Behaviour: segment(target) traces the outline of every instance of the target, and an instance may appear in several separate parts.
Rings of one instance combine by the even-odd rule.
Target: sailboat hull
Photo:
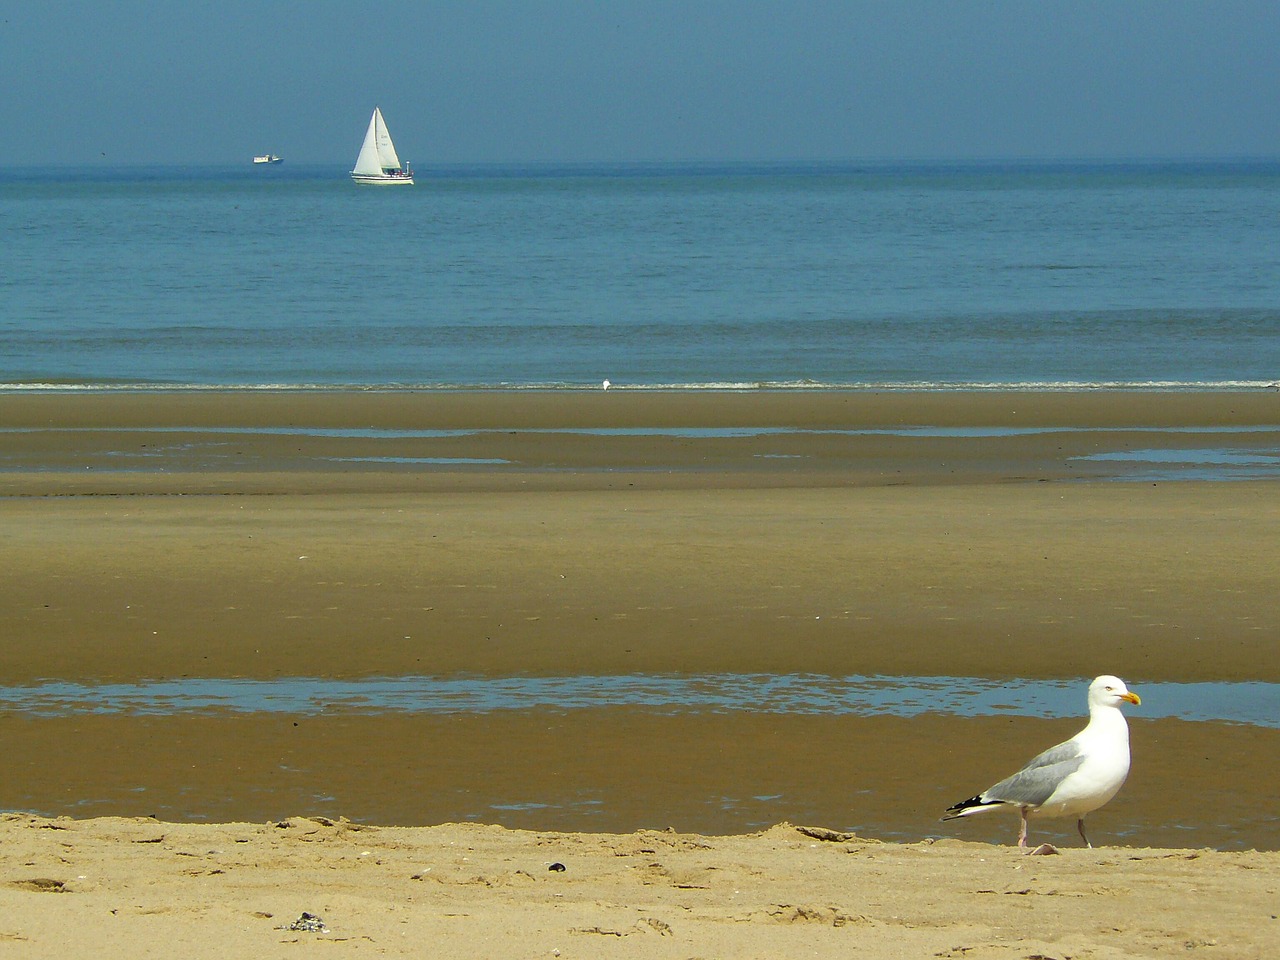
[[[402,176],[370,175],[351,173],[352,178],[356,183],[371,184],[407,184],[412,185],[414,181],[412,176]]]

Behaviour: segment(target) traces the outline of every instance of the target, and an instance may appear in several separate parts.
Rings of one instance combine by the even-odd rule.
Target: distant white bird
[[[610,380],[606,379],[602,381],[602,389],[608,390],[611,385]]]
[[[1141,704],[1140,696],[1129,691],[1123,681],[1114,676],[1104,675],[1093,680],[1088,691],[1089,724],[1076,736],[1041,753],[1015,774],[975,796],[949,807],[941,820],[950,820],[1001,807],[1017,809],[1022,817],[1018,845],[1025,850],[1029,816],[1074,816],[1078,818],[1078,830],[1087,847],[1092,847],[1085,833],[1084,817],[1113,798],[1125,781],[1130,767],[1129,733],[1120,703]]]

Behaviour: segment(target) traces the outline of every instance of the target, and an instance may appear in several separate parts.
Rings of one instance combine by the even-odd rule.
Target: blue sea
[[[0,169],[0,386],[6,389],[258,386],[399,388],[542,387],[699,388],[1261,388],[1280,379],[1280,164],[660,165],[423,168],[414,187],[357,187],[341,168],[289,164],[273,167]]]

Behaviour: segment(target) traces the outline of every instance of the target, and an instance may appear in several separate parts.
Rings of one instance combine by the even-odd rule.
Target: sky
[[[886,0],[652,0],[455,0],[346,0],[168,0],[45,0],[35,3],[0,0],[0,165],[237,163],[268,150],[296,162],[352,164],[374,106],[380,104],[401,156],[418,164],[675,161],[848,161],[1018,159],[1280,158],[1280,4],[1273,0]]]

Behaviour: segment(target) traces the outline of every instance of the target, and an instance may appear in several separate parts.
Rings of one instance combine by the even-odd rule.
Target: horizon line
[[[1087,155],[1069,156],[1001,155],[981,156],[879,156],[836,158],[720,158],[558,159],[436,160],[416,163],[420,169],[582,168],[675,167],[808,167],[812,168],[953,167],[1018,166],[1022,167],[1159,165],[1168,166],[1218,165],[1232,166],[1280,164],[1280,155],[1219,155],[1190,154],[1186,155]],[[222,159],[199,161],[170,160],[166,161],[95,159],[80,161],[45,162],[38,164],[0,162],[0,169],[17,171],[105,169],[114,168],[171,169],[228,167],[254,167],[251,154],[244,159]],[[284,154],[275,154],[291,165],[309,167],[348,166],[350,161],[343,159],[304,158],[290,161]]]

